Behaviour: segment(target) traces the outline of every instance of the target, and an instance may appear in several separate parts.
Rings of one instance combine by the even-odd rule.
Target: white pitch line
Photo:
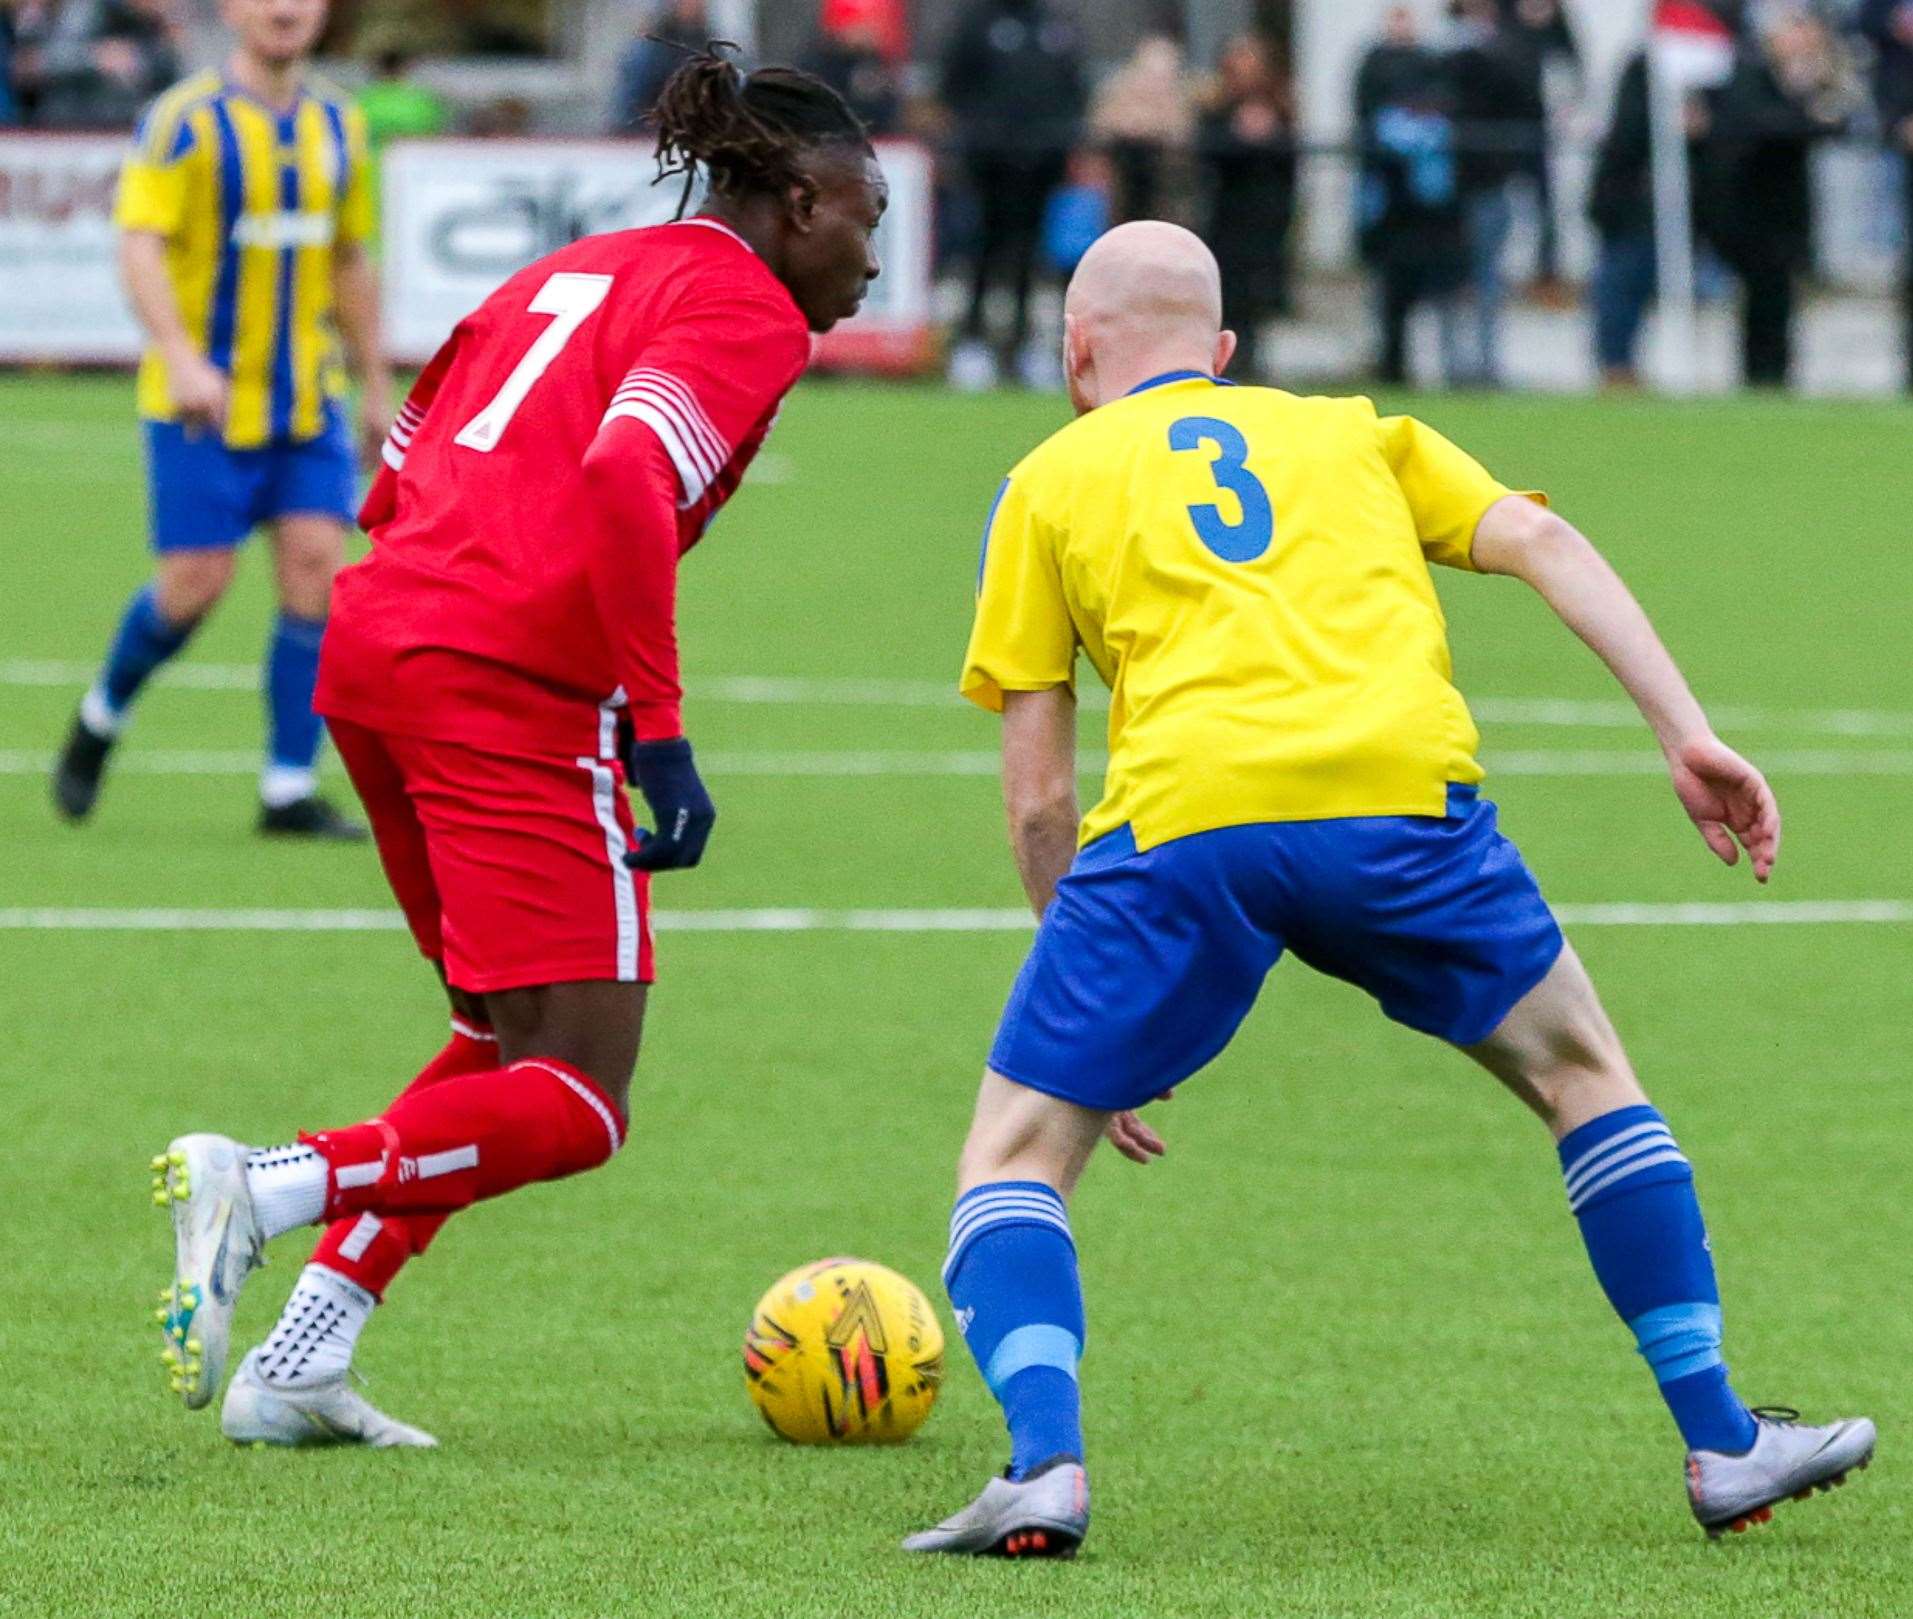
[[[893,778],[994,777],[1000,770],[1000,756],[993,751],[716,751],[700,756],[704,772],[712,777],[805,778]],[[1487,754],[1484,761],[1489,777],[1655,777],[1666,773],[1660,754],[1616,750],[1532,750]],[[1774,776],[1913,776],[1913,752],[1792,750],[1759,755],[1757,763]],[[251,776],[260,768],[258,754],[244,751],[142,749],[132,745],[115,762],[115,771],[152,776]],[[51,768],[51,756],[30,750],[0,750],[0,777],[42,775]],[[1084,754],[1078,768],[1084,776],[1100,776],[1107,762],[1100,754]]]
[[[404,919],[395,911],[361,909],[35,908],[0,908],[0,931],[315,933],[402,932]],[[851,909],[761,908],[661,911],[653,919],[660,931],[787,934],[821,932],[944,933],[1028,932],[1033,925],[1028,912],[1020,909]],[[1555,915],[1570,927],[1606,927],[1905,924],[1913,921],[1913,900],[1823,901],[1800,900],[1723,903],[1598,903],[1558,906]]]
[[[967,711],[951,681],[935,679],[744,675],[693,677],[686,684],[693,700],[763,706],[942,708]],[[1913,710],[1775,709],[1729,705],[1709,711],[1717,726],[1726,730],[1794,730],[1848,737],[1913,737]],[[1489,696],[1469,699],[1473,713],[1482,723],[1556,728],[1637,730],[1644,723],[1632,706],[1624,701]],[[159,675],[159,681],[180,689],[257,693],[259,666],[188,661],[170,666]],[[58,660],[0,659],[0,685],[83,689],[97,671],[94,665]],[[1105,709],[1108,694],[1091,686],[1078,693],[1084,709]]]

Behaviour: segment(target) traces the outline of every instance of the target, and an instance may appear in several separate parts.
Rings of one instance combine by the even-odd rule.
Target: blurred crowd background
[[[959,387],[1055,386],[1055,288],[1100,229],[1138,215],[1175,218],[1201,231],[1219,253],[1248,371],[1281,378],[1360,375],[1474,388],[1638,384],[1658,279],[1646,69],[1649,0],[1184,0],[336,0],[326,46],[328,72],[356,87],[379,143],[410,135],[643,134],[655,94],[687,45],[732,37],[754,58],[798,61],[837,85],[879,134],[921,141],[937,155],[936,259],[950,380]],[[1913,337],[1913,0],[1694,0],[1733,32],[1732,71],[1684,98],[1699,284],[1720,364],[1750,386],[1913,387],[1905,356]],[[126,127],[155,92],[219,51],[216,0],[0,0],[0,126],[63,130]]]

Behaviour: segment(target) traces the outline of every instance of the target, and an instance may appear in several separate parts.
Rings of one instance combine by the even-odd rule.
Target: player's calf
[[[908,1550],[1062,1556],[1072,1554],[1087,1530],[1088,1507],[1077,1372],[1086,1332],[1074,1241],[1060,1185],[1072,1185],[1103,1131],[1106,1115],[1028,1089],[993,1073],[986,1075],[962,1163],[963,1190],[954,1207],[944,1279],[959,1325],[989,1389],[1003,1410],[1011,1442],[1011,1465],[972,1504],[936,1528],[904,1542]]]

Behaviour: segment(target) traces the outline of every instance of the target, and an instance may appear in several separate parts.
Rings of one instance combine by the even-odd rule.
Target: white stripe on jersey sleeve
[[[737,453],[717,429],[689,385],[656,367],[636,366],[612,396],[612,411],[641,404],[670,424],[671,434],[665,444],[683,474],[688,464],[694,472],[685,476],[685,505],[696,504]],[[638,417],[649,423],[651,417]]]
[[[675,421],[688,447],[712,479],[729,459],[729,451],[698,428],[695,420],[684,409],[677,396],[649,380],[627,382],[614,397],[613,404],[644,400],[650,402]]]
[[[652,430],[664,447],[678,473],[683,493],[677,504],[681,510],[695,505],[709,487],[711,478],[704,473],[701,463],[693,457],[677,421],[648,399],[628,399],[614,404],[606,411],[601,428],[620,418],[627,417],[639,421]]]
[[[640,369],[626,378],[627,385],[643,382],[656,388],[675,400],[683,416],[698,434],[720,467],[729,461],[733,449],[715,429],[704,409],[689,386],[669,373],[653,369]]]

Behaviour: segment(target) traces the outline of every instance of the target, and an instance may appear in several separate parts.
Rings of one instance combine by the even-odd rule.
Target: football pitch
[[[250,834],[268,569],[262,553],[174,675],[150,692],[92,825],[55,823],[41,770],[143,561],[140,464],[125,381],[1,378],[0,975],[10,1029],[0,1417],[0,1613],[272,1616],[931,1615],[1714,1616],[1913,1613],[1913,1063],[1913,867],[1905,840],[1913,778],[1913,413],[1892,406],[1435,399],[1418,409],[1513,484],[1547,487],[1635,583],[1728,738],[1770,768],[1788,821],[1771,890],[1709,857],[1660,779],[1652,743],[1595,663],[1512,582],[1443,577],[1460,680],[1483,722],[1489,788],[1595,974],[1649,1087],[1695,1162],[1726,1302],[1728,1360],[1749,1399],[1879,1420],[1880,1462],[1852,1487],[1713,1546],[1686,1514],[1677,1436],[1586,1265],[1545,1133],[1469,1063],[1384,1021],[1358,993],[1285,963],[1238,1042],[1157,1115],[1171,1156],[1147,1170],[1099,1157],[1074,1210],[1091,1326],[1084,1375],[1096,1525],[1075,1565],[912,1561],[896,1541],[963,1503],[1006,1456],[999,1420],[936,1290],[954,1158],[994,1019],[1026,944],[993,775],[996,723],[954,698],[984,509],[1007,467],[1061,419],[1059,401],[820,383],[799,389],[755,477],[684,572],[688,719],[722,815],[706,867],[656,884],[665,924],[629,1147],[608,1170],[468,1211],[397,1285],[360,1345],[374,1401],[441,1437],[437,1453],[238,1452],[166,1394],[148,1302],[169,1273],[169,1236],[147,1197],[147,1155],[188,1127],[270,1142],[375,1112],[440,1043],[442,1002],[393,917],[369,849],[267,847]],[[946,1391],[919,1439],[897,1450],[798,1450],[773,1439],[747,1403],[736,1350],[753,1301],[785,1269],[836,1252],[888,1262],[933,1293],[953,1340]],[[262,1336],[305,1254],[287,1237],[243,1301],[235,1343]]]

